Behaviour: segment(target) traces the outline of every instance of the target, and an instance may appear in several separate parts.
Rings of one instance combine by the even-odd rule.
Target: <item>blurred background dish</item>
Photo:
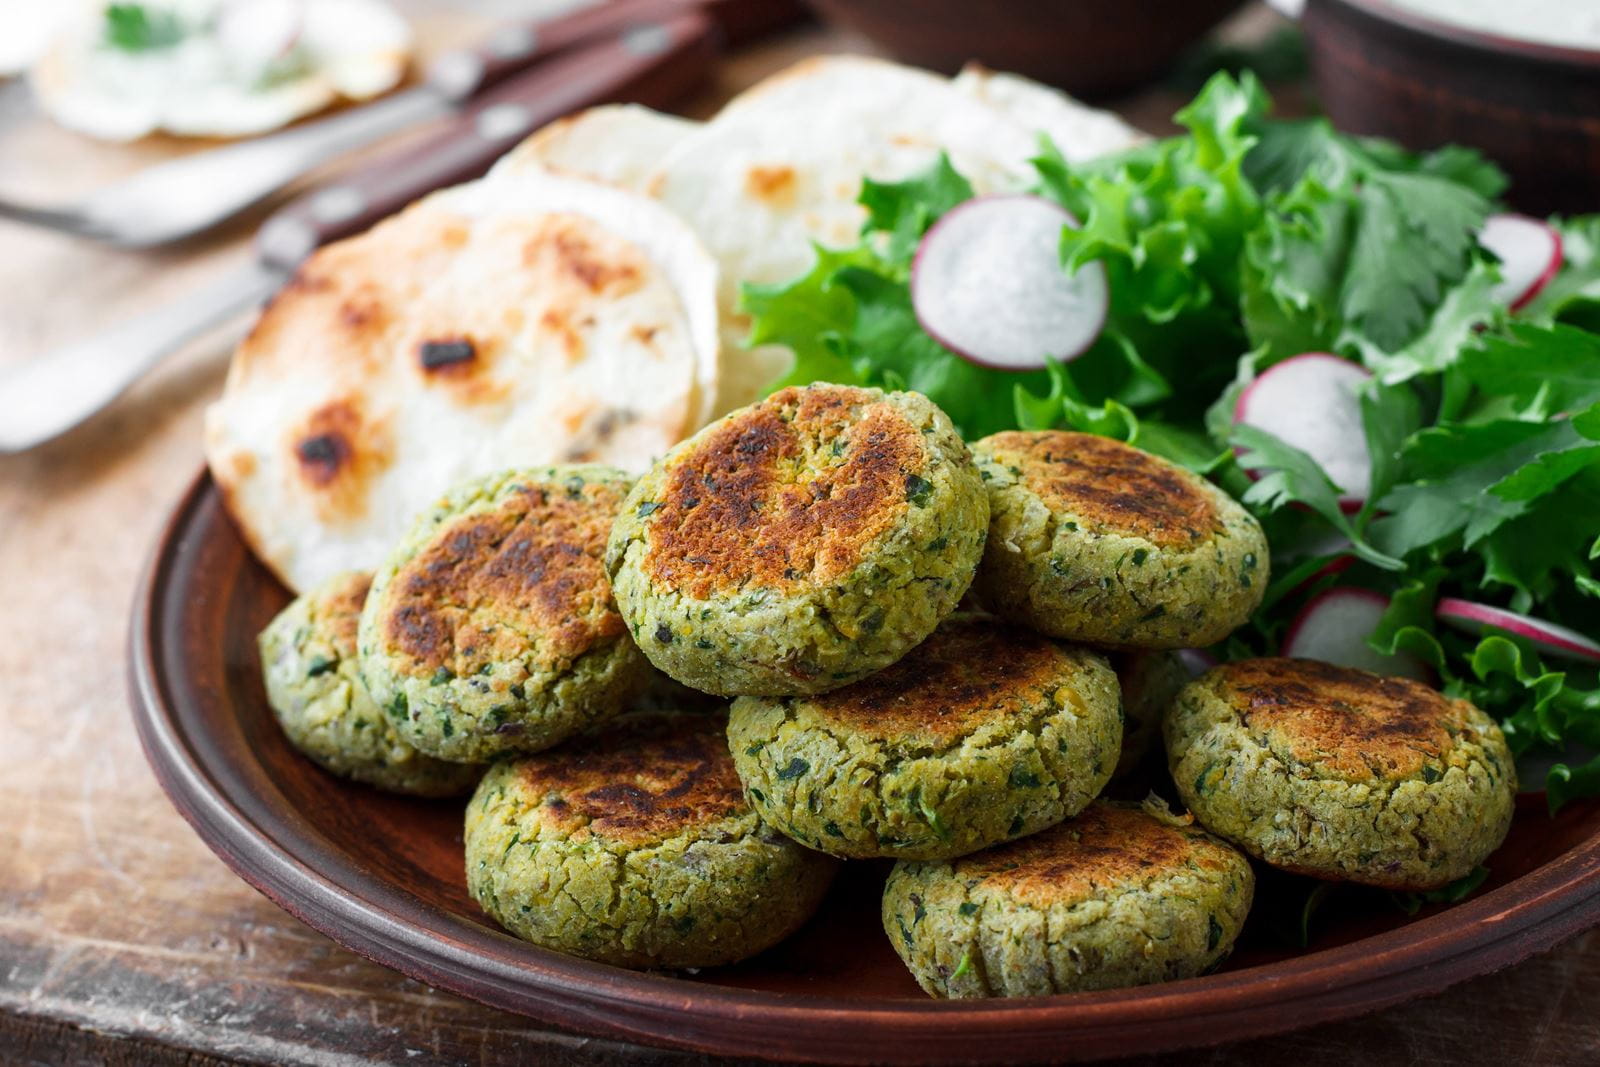
[[[1327,114],[1342,130],[1391,138],[1412,149],[1429,149],[1451,142],[1477,147],[1504,167],[1512,178],[1510,198],[1524,210],[1537,213],[1591,211],[1600,174],[1600,48],[1564,47],[1526,38],[1553,36],[1543,20],[1534,20],[1514,29],[1516,37],[1468,27],[1468,16],[1482,5],[1459,9],[1442,0],[1408,0],[1404,5],[1386,0],[1309,0],[1302,17],[1316,89]],[[1570,39],[1575,45],[1595,39],[1582,33],[1582,19],[1600,17],[1585,0],[1544,0],[1537,4],[1508,1],[1501,6],[1514,20],[1539,7],[1573,17]],[[1420,10],[1450,11],[1450,22]]]
[[[1023,74],[1085,96],[1106,96],[1146,84],[1171,66],[1182,51],[1243,4],[1240,0],[1001,0],[977,6],[962,0],[811,0],[825,19],[861,33],[898,59],[951,73],[971,59],[992,68]]]

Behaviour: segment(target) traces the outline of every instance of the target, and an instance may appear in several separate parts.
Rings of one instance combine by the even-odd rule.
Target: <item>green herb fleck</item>
[[[449,682],[455,678],[455,674],[447,667],[439,667],[434,673],[431,679],[431,685],[440,685]]]
[[[1034,772],[1021,768],[1016,768],[1010,773],[1008,781],[1011,788],[1031,788],[1040,786],[1040,780]]]
[[[805,759],[798,757],[793,757],[788,764],[777,770],[776,775],[777,780],[789,780],[797,778],[805,773],[810,769],[810,765]]]
[[[657,642],[661,644],[671,644],[674,639],[674,633],[668,625],[663,623],[658,625],[655,631],[654,636]]]
[[[151,9],[142,3],[110,4],[105,10],[104,41],[112,47],[126,52],[139,52],[169,48],[180,42],[186,34],[184,23],[176,12]]]
[[[1224,929],[1213,914],[1208,919],[1208,936],[1207,951],[1214,951],[1219,945],[1224,933]]]
[[[1135,566],[1143,565],[1148,557],[1148,551],[1143,548],[1136,548],[1132,554],[1132,561]]]
[[[960,904],[958,908],[958,913],[963,917],[970,917],[974,915],[978,912],[978,905],[972,902],[968,901]]]
[[[640,504],[637,509],[637,517],[642,518],[648,517],[663,506],[662,502],[646,501]]]
[[[315,656],[308,666],[307,677],[317,677],[334,669],[339,664],[337,659],[320,656]]]
[[[962,955],[963,956],[955,971],[949,976],[952,980],[965,976],[971,969],[970,949]]]
[[[915,506],[921,508],[927,505],[931,497],[933,486],[931,482],[916,474],[907,474],[905,482],[906,499]]]

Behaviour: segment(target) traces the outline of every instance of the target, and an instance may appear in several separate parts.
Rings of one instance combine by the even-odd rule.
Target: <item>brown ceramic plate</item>
[[[541,950],[502,933],[470,900],[463,885],[460,802],[425,802],[393,797],[330,777],[288,748],[265,703],[253,638],[288,597],[238,539],[210,480],[202,475],[179,503],[156,549],[133,610],[130,667],[134,710],[145,751],[167,793],[205,841],[241,876],[288,911],[356,952],[437,987],[571,1029],[708,1052],[822,1060],[917,1063],[1040,1060],[1144,1053],[1272,1033],[1374,1010],[1516,962],[1600,921],[1600,805],[1572,806],[1552,821],[1535,802],[1522,809],[1485,890],[1465,903],[1407,920],[1388,906],[1353,912],[1322,933],[1306,953],[1287,953],[1250,929],[1225,971],[1159,987],[1033,999],[937,1002],[925,998],[906,975],[877,922],[880,865],[850,865],[817,918],[786,943],[742,965],[682,976],[634,973]]]

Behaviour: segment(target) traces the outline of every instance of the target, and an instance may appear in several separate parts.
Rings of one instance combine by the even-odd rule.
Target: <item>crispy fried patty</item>
[[[839,687],[892,663],[923,638],[953,609],[971,582],[988,524],[987,500],[969,454],[943,412],[919,395],[823,384],[782,390],[756,405],[732,413],[677,448],[640,481],[622,508],[606,558],[620,607],[637,641],[658,668],[687,685],[719,695],[812,693]]]
[[[1509,828],[1516,786],[1515,767],[1499,727],[1479,709],[1410,679],[1391,678],[1311,660],[1259,659],[1228,663],[1212,670],[1181,690],[1165,725],[1169,761],[1181,796],[1205,826],[1273,865],[1296,872],[1399,889],[1432,889],[1466,875],[1500,844]]]
[[[1108,665],[1099,656],[981,616],[955,616],[897,664],[850,686],[817,696],[781,698],[740,697],[733,706],[729,736],[736,766],[757,809],[777,827],[812,848],[846,857],[949,858],[1042,829],[1080,810],[1104,787],[1116,763],[1121,733],[1117,683]]]
[[[480,760],[503,752],[540,750],[617,711],[644,680],[646,667],[615,608],[602,560],[604,541],[630,480],[611,468],[580,466],[506,472],[459,488],[419,522],[378,573],[361,626],[361,668],[376,700],[387,709],[402,734],[421,750],[445,759]]]
[[[1248,617],[1268,585],[1268,549],[1258,522],[1233,500],[1207,481],[1162,459],[1108,438],[1064,431],[996,433],[972,446],[990,496],[991,528],[976,588],[988,609],[1055,636],[1116,647],[1165,648],[1206,645],[1222,639]]]
[[[835,861],[801,847],[767,827],[746,802],[725,743],[726,717],[718,714],[651,712],[627,714],[562,748],[497,764],[486,776],[468,807],[465,840],[469,890],[486,911],[519,937],[561,951],[631,967],[691,967],[734,962],[781,940],[811,916],[831,880]]]
[[[1076,516],[1081,523],[1102,531],[1144,540],[1161,548],[1192,548],[1224,531],[1216,499],[1199,481],[1180,469],[1119,441],[1091,434],[1061,431],[1038,433],[1010,430],[984,439],[991,450],[1019,469],[1018,477],[1051,511]]]
[[[431,796],[457,795],[471,788],[482,769],[478,766],[437,760],[422,754],[401,738],[394,726],[372,700],[357,668],[357,627],[372,579],[368,573],[354,572],[338,575],[289,604],[262,632],[258,640],[268,700],[289,742],[330,772],[394,792]]]
[[[922,988],[935,997],[1021,996],[1111,988],[1194,976],[1212,967],[1229,952],[1248,912],[1254,879],[1246,858],[1201,830],[1138,808],[1097,801],[1076,817],[1037,834],[949,862],[897,863],[884,890],[883,919],[886,932]]]
[[[873,545],[913,506],[908,481],[929,464],[929,444],[917,426],[871,391],[841,387],[793,388],[726,418],[675,460],[659,496],[642,569],[656,590],[686,592],[695,599],[753,587],[789,593],[831,583],[858,567]]]

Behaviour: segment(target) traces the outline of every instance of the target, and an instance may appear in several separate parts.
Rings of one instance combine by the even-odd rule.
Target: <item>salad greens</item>
[[[1524,308],[1513,314],[1490,299],[1499,265],[1475,238],[1506,184],[1497,168],[1469,150],[1451,147],[1423,155],[1338,133],[1324,119],[1274,121],[1266,93],[1249,73],[1216,75],[1176,118],[1186,133],[1082,164],[1071,164],[1047,141],[1034,161],[1035,192],[1061,203],[1082,224],[1061,235],[1063,269],[1103,263],[1112,296],[1106,327],[1095,345],[1072,363],[1020,374],[977,367],[947,350],[919,327],[907,290],[912,258],[922,233],[974,190],[946,159],[904,183],[865,182],[859,198],[869,213],[859,245],[818,250],[812,270],[789,283],[745,288],[752,343],[782,343],[795,351],[794,369],[776,386],[820,380],[918,390],[939,403],[970,439],[1004,429],[1069,428],[1120,438],[1211,477],[1254,510],[1274,547],[1274,581],[1254,619],[1216,651],[1226,656],[1276,654],[1291,619],[1309,599],[1333,584],[1358,584],[1392,597],[1372,647],[1417,655],[1433,667],[1445,691],[1474,701],[1500,719],[1515,752],[1557,755],[1546,781],[1551,808],[1600,791],[1600,678],[1595,667],[1548,659],[1527,640],[1504,632],[1472,637],[1438,625],[1433,608],[1442,595],[1482,601],[1600,634],[1600,393],[1600,216],[1554,221],[1566,244],[1563,270]],[[1332,352],[1363,364],[1374,376],[1360,399],[1373,488],[1357,512],[1340,508],[1340,491],[1312,457],[1259,429],[1233,425],[1238,393],[1265,368],[1307,350]],[[1327,565],[1349,556],[1355,564],[1335,575]]]

